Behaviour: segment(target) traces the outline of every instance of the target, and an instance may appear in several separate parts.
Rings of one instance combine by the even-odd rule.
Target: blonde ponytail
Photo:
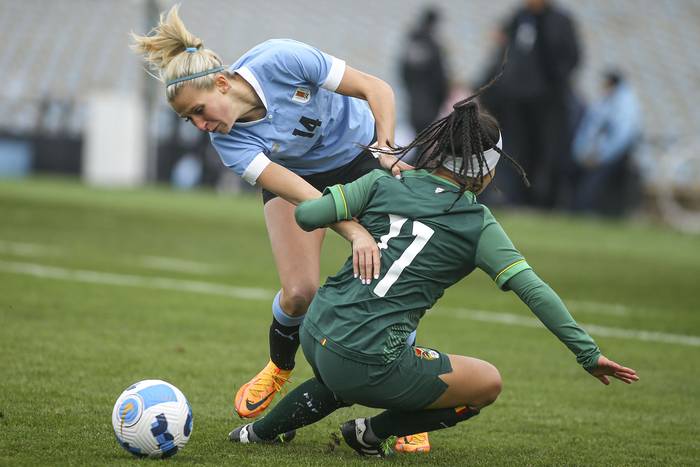
[[[214,77],[216,73],[223,71],[221,59],[213,51],[204,48],[202,40],[190,33],[178,15],[179,5],[175,5],[165,14],[161,13],[158,25],[151,30],[148,35],[144,36],[131,32],[133,42],[130,47],[137,53],[143,55],[145,61],[150,69],[157,73],[157,78],[166,85],[166,96],[170,102],[186,83],[202,89],[208,89],[214,86]]]

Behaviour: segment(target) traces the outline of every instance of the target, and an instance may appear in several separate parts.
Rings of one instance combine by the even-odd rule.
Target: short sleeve
[[[488,209],[484,211],[484,221],[480,238],[477,246],[475,262],[476,266],[486,272],[496,283],[499,288],[507,290],[506,285],[509,280],[520,272],[531,268],[519,251],[515,248],[507,235]]]
[[[309,45],[290,40],[280,41],[279,49],[275,55],[279,65],[286,72],[314,86],[322,87],[331,91],[335,91],[339,85],[345,71],[345,62],[321,51]]]
[[[213,134],[211,137],[212,143],[224,164],[235,172],[253,186],[256,182],[258,177],[267,166],[271,162],[261,148],[251,144],[236,140],[228,135]]]

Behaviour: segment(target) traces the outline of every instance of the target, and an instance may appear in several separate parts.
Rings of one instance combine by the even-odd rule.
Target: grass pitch
[[[231,416],[234,390],[266,364],[270,301],[278,285],[258,198],[223,198],[210,193],[179,193],[158,189],[115,191],[89,189],[65,180],[0,181],[0,463],[11,465],[111,465],[137,462],[114,441],[110,419],[113,403],[122,390],[135,381],[154,377],[172,382],[186,394],[194,410],[194,433],[185,449],[167,462],[176,464],[247,465],[367,465],[346,446],[329,450],[329,435],[343,420],[376,412],[358,406],[340,411],[301,432],[286,446],[239,446],[226,441],[227,432],[241,422]],[[700,282],[700,239],[654,227],[498,212],[496,216],[532,266],[563,298],[578,321],[589,330],[608,357],[637,369],[642,381],[630,387],[616,381],[607,388],[581,370],[568,350],[544,329],[533,325],[531,313],[512,293],[501,293],[480,271],[453,287],[421,323],[418,342],[448,352],[465,354],[490,361],[500,369],[505,387],[498,401],[473,420],[431,435],[433,450],[429,455],[397,455],[388,463],[435,465],[687,465],[700,463],[700,315],[698,293]],[[333,232],[328,233],[322,264],[323,277],[336,271],[350,250]],[[300,351],[292,386],[310,376],[310,370]]]

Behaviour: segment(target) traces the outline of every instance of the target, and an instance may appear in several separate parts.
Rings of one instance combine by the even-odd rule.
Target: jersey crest
[[[419,347],[415,347],[414,350],[416,357],[427,360],[435,360],[439,358],[439,353],[432,349],[425,348]]]
[[[300,87],[296,89],[292,98],[292,101],[303,104],[308,103],[311,97],[311,93],[309,89]]]

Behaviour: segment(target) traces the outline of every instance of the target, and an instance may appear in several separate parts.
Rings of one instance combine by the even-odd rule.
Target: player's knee
[[[312,285],[300,285],[283,289],[282,306],[286,313],[292,316],[299,316],[305,314],[316,292],[317,288]]]
[[[480,378],[481,382],[481,389],[475,400],[471,401],[469,405],[479,409],[489,405],[495,402],[500,394],[502,389],[502,379],[498,370],[496,367],[488,363],[487,362],[481,372]]]

